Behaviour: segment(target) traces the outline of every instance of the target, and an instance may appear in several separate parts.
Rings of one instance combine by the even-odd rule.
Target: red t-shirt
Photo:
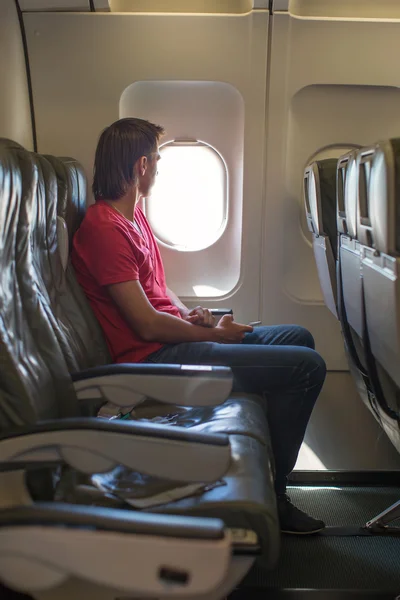
[[[83,221],[73,240],[72,261],[78,279],[104,332],[114,362],[141,362],[148,356],[162,347],[161,343],[144,341],[135,333],[120,312],[108,291],[107,286],[131,280],[139,280],[149,301],[156,310],[169,313],[180,318],[179,310],[172,304],[167,294],[165,275],[159,250],[153,234],[146,218],[138,205],[135,210],[135,218],[143,234],[143,238],[133,224],[104,201],[98,201],[89,208]]]

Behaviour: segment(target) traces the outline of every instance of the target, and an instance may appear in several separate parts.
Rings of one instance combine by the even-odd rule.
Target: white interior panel
[[[368,144],[381,138],[400,135],[399,91],[400,73],[394,67],[395,57],[400,49],[400,21],[366,20],[306,17],[299,18],[288,13],[275,13],[273,17],[268,117],[266,209],[263,262],[263,321],[302,323],[311,330],[330,369],[347,368],[338,323],[323,304],[309,235],[304,226],[302,191],[303,168],[311,156],[333,145]]]
[[[208,302],[209,306],[227,306],[233,307],[237,320],[254,321],[259,315],[260,292],[262,208],[265,156],[264,151],[268,24],[269,18],[267,11],[258,10],[244,15],[193,15],[90,13],[28,13],[24,15],[31,63],[39,151],[61,155],[71,155],[82,162],[90,178],[95,148],[100,131],[119,117],[119,101],[124,90],[133,83],[146,80],[159,81],[213,81],[224,82],[234,87],[243,98],[244,112],[242,253],[239,280],[234,291],[227,296]],[[232,256],[228,254],[222,258],[228,265]]]
[[[291,206],[298,204],[299,216],[304,215],[303,200],[298,188],[302,181],[299,177],[312,154],[330,144],[338,144],[337,157],[349,150],[344,145],[355,143],[364,146],[380,139],[400,134],[400,89],[392,87],[377,87],[342,85],[312,85],[302,89],[292,98],[288,117],[286,182],[287,181],[287,203]],[[302,226],[291,229],[291,245],[285,245],[283,259],[285,267],[284,282],[286,293],[298,301],[311,303],[321,299],[318,277],[315,269],[310,269],[309,244],[304,243],[304,237],[309,238],[307,227],[302,219]],[[297,261],[292,260],[292,251],[296,252]]]
[[[396,470],[400,468],[400,456],[376,420],[366,408],[359,395],[350,373],[334,372],[328,374],[322,391],[315,406],[306,432],[305,441],[299,455],[296,469],[337,470]]]
[[[6,137],[18,142],[29,150],[33,150],[32,128],[24,53],[18,16],[14,0],[0,0],[0,38],[1,42],[0,65],[0,137]]]
[[[285,0],[291,14],[301,16],[320,16],[342,18],[400,18],[400,4],[398,0]]]
[[[146,12],[191,13],[228,13],[239,14],[251,11],[253,7],[254,0],[159,0],[109,0],[109,4],[111,12]]]
[[[120,117],[134,116],[162,124],[166,130],[166,135],[161,139],[162,144],[178,139],[190,139],[204,142],[216,150],[225,162],[228,176],[227,194],[228,198],[227,222],[223,233],[215,243],[204,249],[192,252],[184,251],[160,243],[169,285],[178,295],[186,297],[201,296],[223,296],[230,292],[238,283],[240,271],[242,216],[244,119],[244,105],[243,98],[233,86],[219,82],[156,82],[146,81],[136,83],[128,87],[122,95],[120,105]],[[197,210],[200,214],[205,209],[200,200]],[[145,204],[145,209],[149,205],[157,200],[150,198]],[[207,173],[201,173],[200,177],[207,182]],[[173,219],[183,222],[178,213]],[[186,192],[191,193],[190,186]]]
[[[171,0],[109,0],[109,7],[112,12],[141,12],[196,13],[221,13],[240,14],[248,12],[254,9],[268,9],[269,0]]]
[[[44,10],[53,11],[90,11],[90,4],[89,0],[19,0],[19,4],[22,11],[46,11]]]

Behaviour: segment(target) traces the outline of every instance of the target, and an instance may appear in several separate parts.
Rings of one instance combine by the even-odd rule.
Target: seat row
[[[104,600],[127,597],[217,599],[225,597],[242,579],[256,560],[266,569],[274,567],[279,554],[280,538],[273,481],[273,467],[265,407],[259,397],[232,395],[232,374],[229,368],[176,365],[111,365],[108,349],[97,322],[75,278],[69,259],[70,242],[86,210],[86,181],[81,167],[74,159],[40,155],[28,151],[10,140],[0,139],[0,430],[0,580],[6,585],[44,600],[84,599]]]
[[[400,139],[389,139],[370,146],[352,150],[336,159],[313,161],[304,170],[304,200],[308,225],[313,237],[313,248],[321,287],[326,305],[340,321],[350,368],[361,396],[396,448],[400,453],[400,279]],[[378,529],[400,516],[400,502],[367,524]]]

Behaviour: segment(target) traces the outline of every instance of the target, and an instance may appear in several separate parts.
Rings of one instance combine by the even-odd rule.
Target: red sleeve
[[[85,252],[81,252],[87,267],[100,286],[105,286],[126,281],[135,280],[139,280],[139,270],[137,256],[137,250],[134,246],[131,240],[123,230],[117,226],[98,228],[92,235],[88,236],[85,233]]]

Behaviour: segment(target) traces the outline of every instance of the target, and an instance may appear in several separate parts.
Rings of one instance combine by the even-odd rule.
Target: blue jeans
[[[147,358],[147,362],[215,365],[231,367],[234,377],[234,392],[240,392],[257,394],[265,398],[265,408],[269,425],[276,472],[275,485],[277,494],[285,494],[287,476],[294,468],[312,411],[325,379],[326,367],[323,359],[314,349],[314,339],[306,329],[295,325],[255,327],[252,333],[248,333],[241,344],[222,344],[210,342],[194,342],[165,345]]]

